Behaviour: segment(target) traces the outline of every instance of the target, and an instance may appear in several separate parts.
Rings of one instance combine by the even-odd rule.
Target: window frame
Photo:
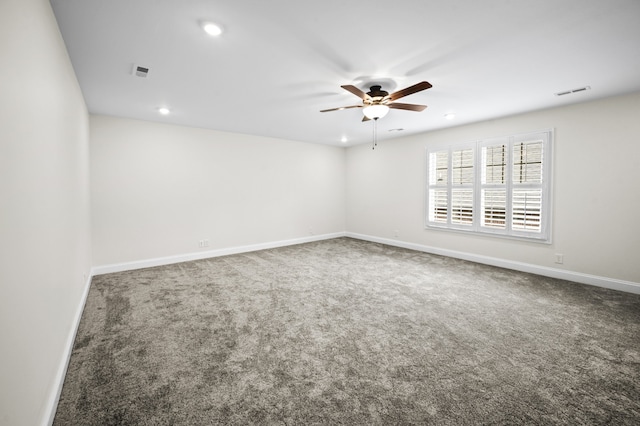
[[[427,145],[426,152],[425,229],[445,230],[476,235],[483,235],[551,244],[552,202],[553,129],[539,131],[530,132],[500,137],[488,138],[471,142]],[[471,186],[473,190],[472,219],[471,224],[457,224],[452,222],[452,194],[454,189],[459,189],[452,179],[453,152],[469,148],[473,148],[473,182]],[[513,148],[520,143],[538,141],[542,142],[541,182],[514,182],[513,173],[514,169]],[[539,231],[527,231],[513,226],[514,191],[527,189],[534,193],[540,190],[540,220]],[[485,201],[483,197],[483,190],[494,189],[505,191],[505,228],[484,225],[483,216]],[[504,162],[503,183],[485,183],[482,179],[486,170],[483,166],[483,148],[500,145],[506,146],[506,154]],[[447,207],[446,222],[430,221],[431,215],[432,190],[447,190]],[[430,154],[447,151],[447,183],[438,185],[431,183],[433,165]],[[537,209],[534,202],[534,216]]]

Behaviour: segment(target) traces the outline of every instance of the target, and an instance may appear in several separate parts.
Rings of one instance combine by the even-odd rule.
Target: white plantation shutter
[[[543,166],[545,138],[543,134],[532,134],[513,138],[512,145],[512,191],[511,196],[512,212],[511,217],[513,233],[529,233],[533,235],[538,235],[542,234],[543,193],[544,170]]]
[[[469,226],[473,224],[473,212],[474,208],[473,201],[474,164],[474,147],[469,148],[452,150],[452,167],[451,214],[451,223],[455,225]]]
[[[506,154],[506,144],[499,144],[495,145],[482,146],[482,184],[505,184],[506,162],[507,161]]]
[[[449,149],[430,152],[428,159],[429,164],[428,191],[428,210],[427,219],[428,223],[439,226],[469,227],[473,223],[474,193],[474,147],[466,147],[462,149]]]
[[[477,142],[473,145],[451,146],[428,152],[428,171],[427,226],[520,238],[533,239],[546,242],[550,241],[550,226],[551,130]]]
[[[429,221],[437,223],[445,224],[447,223],[448,207],[448,194],[446,188],[445,190],[432,189],[430,192],[430,202],[431,208],[429,211]]]
[[[448,191],[447,186],[449,181],[448,177],[449,171],[449,152],[447,150],[429,153],[429,208],[428,218],[429,222],[443,224],[447,224],[448,220]]]
[[[473,221],[473,189],[452,189],[451,216],[451,223],[456,224],[471,225]]]
[[[508,139],[490,141],[481,146],[481,214],[480,227],[488,230],[507,230],[507,204]]]
[[[536,232],[540,232],[541,228],[542,191],[539,189],[514,189],[512,196],[512,229],[517,230]]]
[[[542,160],[543,146],[541,140],[529,142],[519,142],[513,144],[513,182],[517,184],[528,183],[542,183]]]
[[[458,185],[473,184],[474,164],[473,148],[468,149],[456,150],[452,151],[452,178],[453,184]]]
[[[439,186],[446,185],[448,181],[448,151],[439,151],[430,153],[429,159],[430,165],[430,171],[429,184],[432,186]]]
[[[506,229],[506,212],[507,204],[506,189],[482,189],[482,201],[481,209],[482,215],[481,226],[499,229]]]

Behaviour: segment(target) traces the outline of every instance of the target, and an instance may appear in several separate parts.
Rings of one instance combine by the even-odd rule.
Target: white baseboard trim
[[[45,408],[45,418],[42,423],[46,425],[51,426],[54,420],[64,383],[65,378],[69,364],[76,336],[89,292],[92,276],[91,273],[86,280],[80,302],[76,310],[71,327],[64,346],[65,350],[56,374],[54,383],[56,387],[50,395]]]
[[[339,232],[337,233],[325,234],[279,241],[226,248],[185,254],[137,261],[97,266],[92,269],[92,275],[99,275],[158,266],[216,257],[249,252],[305,243],[342,237],[346,236],[346,232]]]
[[[352,238],[384,244],[434,254],[466,260],[474,262],[555,278],[616,290],[631,293],[640,294],[640,283],[587,274],[555,268],[485,256],[452,250],[427,246],[419,244],[355,233],[347,232],[346,236]]]

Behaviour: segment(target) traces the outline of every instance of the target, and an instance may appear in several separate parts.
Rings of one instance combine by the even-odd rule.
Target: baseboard
[[[130,262],[97,266],[92,269],[92,274],[97,275],[145,268],[166,265],[209,258],[249,252],[299,244],[341,237],[347,236],[345,232],[340,232],[336,233],[332,233],[279,241],[219,249],[185,254]]]
[[[347,232],[345,236],[357,239],[368,241],[440,255],[461,259],[484,264],[555,278],[636,294],[640,294],[640,283],[605,277],[597,276],[556,268],[552,268],[531,264],[452,250],[433,247],[390,239],[355,233]]]
[[[54,381],[56,387],[50,396],[44,411],[45,417],[43,424],[50,426],[53,424],[58,404],[63,387],[65,378],[72,353],[74,343],[88,295],[92,277],[90,274],[85,283],[80,303],[77,308],[73,319],[72,326],[65,343],[65,350]]]

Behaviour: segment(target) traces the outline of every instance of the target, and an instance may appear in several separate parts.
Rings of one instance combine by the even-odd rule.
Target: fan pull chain
[[[372,150],[375,150],[375,148],[377,145],[377,122],[378,118],[374,118],[373,121],[373,135]]]

